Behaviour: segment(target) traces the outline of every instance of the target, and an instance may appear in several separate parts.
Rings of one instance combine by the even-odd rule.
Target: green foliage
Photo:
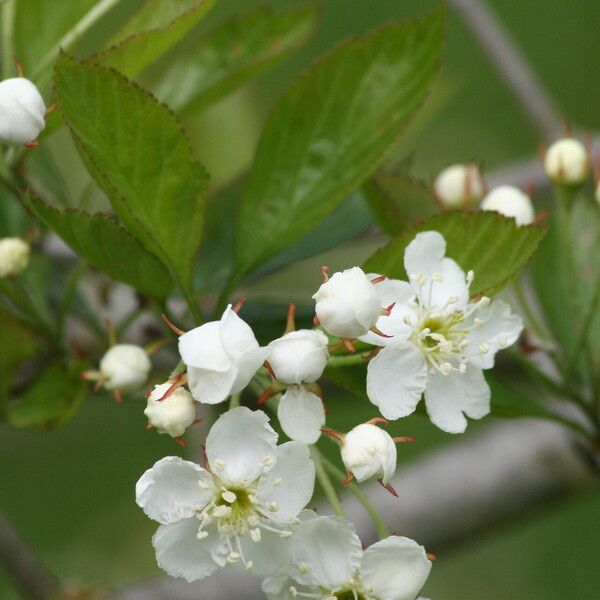
[[[423,101],[435,75],[443,36],[444,10],[438,9],[423,18],[387,26],[336,48],[319,61],[285,93],[273,110],[261,137],[254,166],[238,219],[235,278],[239,278],[305,234],[324,218],[372,173],[409,118]]]
[[[313,32],[317,19],[318,11],[312,7],[302,7],[276,13],[264,8],[236,17],[216,28],[178,58],[167,62],[154,89],[158,97],[178,112],[188,114],[200,110],[217,101],[276,63],[303,44]]]
[[[5,405],[14,373],[21,362],[33,355],[37,347],[37,341],[35,336],[31,330],[16,321],[5,311],[0,308],[0,330],[2,333],[2,341],[0,344],[0,420],[4,420],[5,410]]]
[[[187,291],[191,280],[192,264],[202,237],[203,209],[208,177],[203,168],[192,159],[187,139],[172,113],[147,93],[116,72],[101,66],[81,63],[63,54],[57,64],[55,79],[56,91],[65,120],[71,129],[81,155],[94,179],[107,195],[124,225],[143,245],[166,265],[173,278]]]
[[[142,293],[158,298],[167,298],[172,288],[172,283],[168,273],[158,260],[144,249],[142,245],[109,216],[101,214],[91,215],[80,210],[68,209],[62,211],[50,206],[29,193],[26,201],[33,211],[49,228],[53,230],[79,255],[93,266],[103,271],[109,276],[132,286]]]
[[[60,2],[53,0],[18,0],[15,14],[14,31],[15,54],[23,64],[26,73],[30,74],[35,70],[51,48],[55,46],[69,30],[71,30],[92,7],[97,4],[97,0],[83,0]]]
[[[363,192],[380,228],[391,237],[400,233],[414,222],[428,218],[440,210],[433,194],[426,185],[402,174],[378,173],[363,184]]]
[[[46,367],[41,376],[23,393],[21,397],[10,404],[8,411],[8,422],[16,428],[47,430],[55,428],[64,423],[74,416],[85,393],[85,382],[81,381],[79,375],[84,367],[82,363],[76,362],[67,367],[61,362],[57,361]]]
[[[395,278],[406,279],[407,275],[404,268],[404,250],[418,232],[434,230],[439,232],[445,237],[447,244],[447,255],[455,260],[465,271],[474,270],[475,277],[470,289],[472,295],[482,294],[493,295],[510,283],[526,265],[533,255],[546,232],[546,226],[530,226],[518,227],[512,218],[503,217],[496,212],[450,212],[438,215],[404,232],[392,240],[367,260],[364,266],[365,271],[379,273]]]
[[[121,30],[109,41],[108,48],[91,58],[91,61],[114,67],[128,77],[136,75],[183,38],[205,15],[214,4],[214,0],[146,0],[125,24]]]

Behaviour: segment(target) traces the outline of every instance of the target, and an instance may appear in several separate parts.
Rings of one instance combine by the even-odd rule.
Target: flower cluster
[[[396,469],[398,443],[413,441],[411,437],[393,437],[384,430],[388,422],[412,414],[422,396],[431,421],[446,432],[464,432],[468,417],[478,419],[490,411],[490,392],[482,373],[493,366],[495,353],[515,342],[524,325],[505,302],[470,295],[473,272],[465,273],[455,261],[445,256],[446,242],[437,231],[420,232],[405,250],[406,282],[366,273],[357,267],[329,275],[323,268],[324,281],[315,294],[315,329],[295,329],[295,307],[290,305],[285,333],[262,347],[248,324],[238,314],[242,304],[227,307],[220,318],[185,332],[168,323],[177,334],[181,364],[167,381],[153,387],[145,412],[152,427],[177,439],[195,420],[194,402],[215,405],[233,396],[236,400],[207,433],[203,466],[172,456],[161,459],[139,479],[136,490],[137,503],[160,525],[153,539],[158,564],[169,574],[192,581],[209,575],[220,567],[237,566],[263,578],[263,590],[269,599],[280,600],[297,598],[383,600],[416,600],[432,566],[424,549],[411,539],[392,535],[363,550],[352,524],[338,517],[319,516],[305,508],[313,495],[316,468],[308,448],[324,433],[340,445],[340,459],[346,470],[346,483],[375,479],[394,495],[391,483]],[[338,350],[349,364],[367,361],[366,393],[381,414],[344,432],[328,428],[319,381]],[[134,349],[118,344],[103,358],[99,373],[105,386],[139,387],[149,374]],[[278,437],[265,412],[239,405],[241,392],[250,385],[291,440],[277,446]],[[355,352],[358,343],[371,347],[368,352]]]

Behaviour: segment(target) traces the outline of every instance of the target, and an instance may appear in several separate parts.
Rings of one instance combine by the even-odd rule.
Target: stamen
[[[250,530],[250,536],[253,542],[257,543],[261,541],[261,532],[259,528],[255,528],[255,529]]]
[[[222,499],[231,504],[233,504],[237,499],[237,495],[233,492],[229,490],[225,490],[221,495]]]
[[[489,348],[488,344],[484,343],[482,343],[479,347],[479,352],[482,354],[487,354],[489,350]]]
[[[305,574],[309,573],[311,569],[309,564],[303,562],[298,565],[298,567],[299,571],[304,574]]]
[[[213,515],[218,518],[225,518],[230,516],[232,512],[232,508],[230,506],[220,505],[222,506],[217,506],[213,511]]]
[[[272,482],[272,486],[275,487],[281,484],[282,480],[281,478],[277,478]]]

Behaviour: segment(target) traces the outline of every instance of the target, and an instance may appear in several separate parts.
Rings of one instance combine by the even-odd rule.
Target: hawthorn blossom
[[[160,434],[165,433],[175,438],[180,437],[195,420],[195,411],[196,405],[192,396],[185,388],[180,386],[173,390],[171,382],[167,382],[154,387],[147,400],[147,406],[144,412],[151,426],[155,427]]]
[[[132,344],[114,344],[104,355],[100,361],[98,371],[88,371],[82,374],[83,379],[97,380],[98,384],[110,391],[116,392],[119,400],[121,394],[135,391],[144,385],[147,380],[152,365],[148,354],[142,347]]]
[[[396,299],[388,317],[382,317],[376,326],[384,333],[393,337],[370,336],[364,340],[384,347],[369,363],[367,375],[367,395],[387,419],[396,419],[412,414],[424,393],[426,409],[432,422],[446,432],[462,433],[468,424],[465,416],[478,420],[490,412],[490,391],[481,370],[493,367],[495,353],[515,342],[523,328],[522,320],[504,302],[483,297],[477,301],[469,302],[469,288],[474,273],[465,274],[455,261],[445,256],[446,242],[441,234],[431,231],[418,234],[405,250],[404,263],[411,282],[398,281],[388,282],[386,291],[395,289]]]
[[[589,174],[590,164],[590,159],[587,151],[583,144],[576,139],[567,137],[556,141],[547,149],[544,159],[544,168],[548,176],[553,182],[565,185],[579,185],[586,181]]]
[[[261,577],[271,575],[289,560],[289,539],[292,535],[291,527],[313,494],[315,470],[307,445],[294,441],[277,446],[277,435],[269,424],[267,415],[261,411],[252,411],[245,407],[237,407],[223,414],[212,427],[206,439],[206,467],[172,456],[161,459],[141,477],[136,486],[136,501],[148,516],[161,524],[152,540],[159,566],[171,576],[183,578],[190,582],[206,577],[227,564],[239,565]]]
[[[458,209],[470,206],[475,202],[482,198],[485,192],[485,185],[478,165],[474,163],[468,164],[460,164],[452,165],[446,168],[439,173],[434,183],[434,190],[436,197],[445,208],[452,209]]]
[[[192,394],[197,401],[207,404],[216,404],[224,401],[231,395],[244,389],[267,357],[268,349],[260,347],[251,329],[236,313],[229,304],[220,320],[206,323],[182,335],[179,339],[179,352],[183,361],[187,367],[188,385]]]
[[[387,484],[395,473],[397,457],[397,453],[394,439],[384,430],[371,423],[364,423],[355,427],[343,436],[341,447],[341,458],[346,468],[358,482],[362,482],[373,477],[381,478],[383,484]]]
[[[263,582],[263,588],[268,600],[290,600],[306,598],[317,600],[415,600],[429,575],[431,564],[423,547],[407,537],[391,536],[374,544],[363,551],[361,543],[352,524],[341,518],[309,515],[305,511],[292,539],[292,554],[289,566]]]
[[[26,269],[29,263],[30,253],[30,248],[29,244],[20,238],[16,237],[9,237],[0,239],[0,278],[18,275]]]
[[[319,289],[313,296],[316,302],[316,314],[320,323],[326,331],[342,339],[353,339],[366,334],[376,323],[380,315],[381,309],[377,292],[373,284],[359,267],[355,267],[335,273],[321,285]]]
[[[482,210],[497,212],[507,217],[512,217],[518,226],[529,225],[534,221],[535,213],[530,197],[518,188],[507,185],[502,185],[490,191],[483,199],[480,206]]]
[[[10,144],[33,144],[45,126],[46,107],[43,99],[36,86],[30,81],[22,77],[17,77],[4,80],[0,82],[0,142]]]
[[[312,444],[319,438],[321,429],[325,423],[325,414],[322,401],[318,394],[318,386],[312,385],[321,377],[329,357],[327,336],[317,330],[299,330],[290,332],[270,343],[268,361],[272,372],[277,382],[285,386],[285,391],[278,404],[278,418],[284,432],[292,439]]]

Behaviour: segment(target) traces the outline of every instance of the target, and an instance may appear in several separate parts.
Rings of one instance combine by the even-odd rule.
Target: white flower
[[[273,573],[289,561],[291,525],[297,522],[297,517],[313,494],[315,470],[306,445],[293,441],[277,446],[277,435],[269,425],[267,415],[261,411],[251,411],[245,407],[238,407],[223,414],[212,427],[206,439],[206,469],[177,457],[166,457],[159,461],[141,477],[136,486],[136,501],[148,516],[161,524],[153,538],[158,565],[172,576],[192,581],[208,576],[220,566],[237,564],[263,578]]]
[[[172,385],[171,381],[159,385],[155,385],[147,401],[147,406],[144,412],[150,424],[160,433],[166,433],[175,438],[181,436],[185,431],[195,420],[195,402],[191,394],[183,387],[178,387],[166,396]]]
[[[331,334],[343,339],[353,339],[366,334],[376,323],[380,315],[380,305],[378,295],[375,287],[359,267],[354,267],[341,272],[337,272],[323,284],[313,296],[316,301],[316,314],[322,327]]]
[[[342,599],[383,600],[415,600],[428,577],[431,567],[424,548],[407,537],[391,536],[363,550],[359,539],[352,524],[337,517],[318,517],[313,514],[311,519],[307,515],[297,527],[292,540],[292,552],[291,563],[286,570],[266,579],[263,583],[263,590],[269,600],[292,600],[296,598],[312,598],[318,600]]]
[[[222,402],[232,394],[239,392],[246,387],[267,356],[268,349],[260,347],[250,327],[228,306],[220,320],[207,323],[186,333],[179,338],[179,351],[182,359],[187,367],[188,385],[195,399],[200,402],[208,404],[216,404]]]
[[[14,276],[19,274],[25,270],[29,264],[30,248],[28,244],[20,238],[15,237],[0,239],[0,277]]]
[[[268,361],[275,376],[278,381],[285,384],[297,384],[313,382],[320,378],[326,366],[329,355],[327,347],[329,338],[320,331],[304,329],[290,332],[268,344],[269,352]]]
[[[291,439],[301,441],[307,444],[314,444],[320,436],[321,430],[325,423],[325,412],[321,398],[303,385],[289,386],[279,401],[278,410],[278,419],[283,430]]]
[[[45,117],[46,109],[44,101],[37,88],[32,82],[20,77],[3,80],[0,84],[0,142],[10,144],[25,144],[35,141],[45,126]]]
[[[531,224],[535,217],[535,213],[530,197],[516,187],[506,185],[502,185],[490,191],[483,199],[480,206],[483,211],[495,211],[505,216],[514,218],[518,226]]]
[[[567,185],[577,185],[583,183],[587,178],[589,173],[590,161],[586,149],[578,140],[571,138],[564,138],[556,141],[549,147],[545,155],[544,162],[544,166],[546,173],[550,179],[556,183]]]
[[[443,206],[450,209],[461,208],[467,207],[482,198],[485,192],[485,185],[477,164],[471,163],[469,164],[458,164],[447,167],[439,173],[435,181],[434,186],[435,195]]]
[[[455,261],[445,257],[446,240],[437,232],[422,232],[406,248],[404,261],[411,283],[395,282],[401,293],[389,316],[382,318],[380,327],[384,333],[394,337],[387,339],[379,337],[371,341],[385,347],[369,362],[367,376],[367,395],[387,419],[396,419],[412,414],[424,392],[427,411],[433,423],[445,431],[453,433],[463,432],[467,424],[465,415],[478,420],[490,412],[490,391],[481,370],[493,367],[495,352],[516,342],[523,326],[521,318],[511,312],[510,307],[501,301],[490,302],[487,297],[471,304],[468,300],[468,289],[472,276],[472,271],[466,276]]]
[[[99,379],[107,390],[118,390],[124,393],[134,391],[144,385],[151,369],[151,363],[148,355],[143,348],[132,344],[116,344],[107,351],[100,362],[100,375]]]
[[[364,423],[355,427],[344,436],[341,448],[341,458],[346,468],[355,478],[358,482],[362,482],[373,477],[381,478],[384,484],[387,484],[395,473],[397,456],[396,447],[394,441],[390,435],[379,427],[369,423]]]

